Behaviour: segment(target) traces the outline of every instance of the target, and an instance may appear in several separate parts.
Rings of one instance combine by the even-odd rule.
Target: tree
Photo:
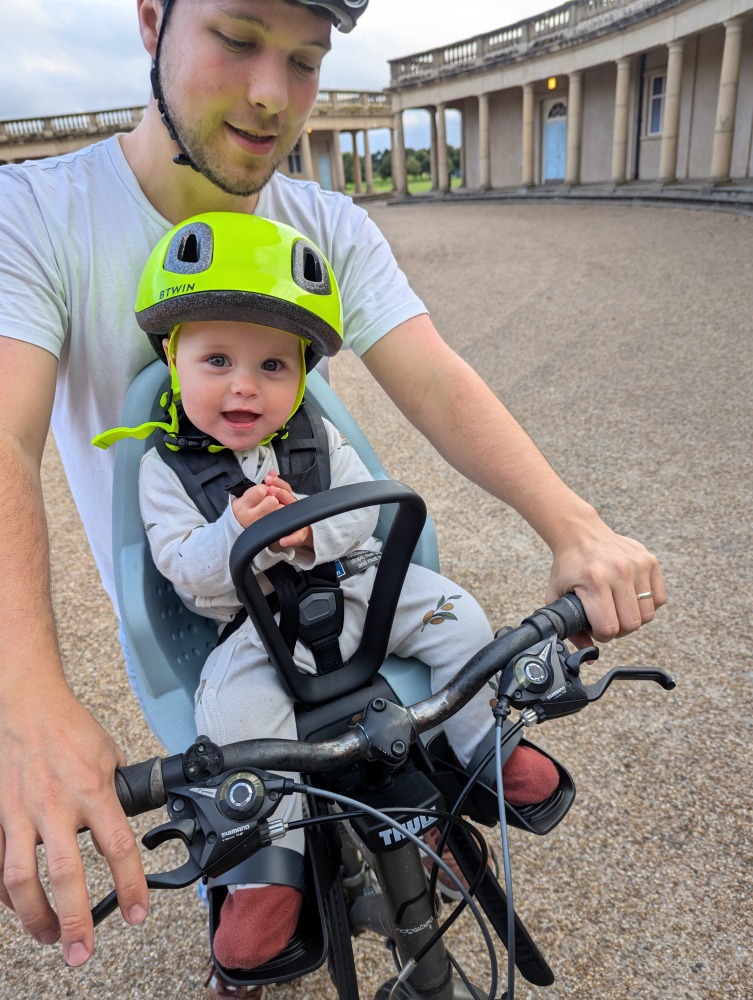
[[[353,154],[350,152],[344,152],[342,155],[344,175],[346,184],[354,184],[354,175]]]
[[[392,172],[391,155],[391,150],[385,150],[375,154],[373,158],[375,175],[384,180],[390,180]]]
[[[448,145],[447,150],[448,171],[453,175],[459,174],[461,161],[460,149],[450,145]]]
[[[409,151],[411,152],[406,151],[406,171],[409,176],[418,177],[422,174],[421,163],[414,150]]]

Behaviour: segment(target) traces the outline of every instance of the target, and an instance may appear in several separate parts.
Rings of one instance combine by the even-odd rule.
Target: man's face
[[[205,176],[226,193],[245,197],[260,190],[297,140],[317,97],[320,65],[330,46],[331,25],[305,8],[279,0],[181,0],[171,9],[160,53],[160,75],[166,107],[186,152]]]

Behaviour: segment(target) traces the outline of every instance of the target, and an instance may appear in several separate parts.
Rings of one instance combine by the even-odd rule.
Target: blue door
[[[567,134],[567,108],[565,103],[557,100],[548,110],[544,123],[542,178],[543,183],[564,180],[565,174]]]
[[[319,157],[319,169],[320,185],[323,190],[333,190],[331,174],[331,165],[329,155],[323,155]]]

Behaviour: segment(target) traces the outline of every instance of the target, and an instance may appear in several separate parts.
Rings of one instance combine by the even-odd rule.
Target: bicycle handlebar
[[[163,758],[157,757],[117,769],[115,777],[116,790],[126,815],[133,816],[165,805],[166,789],[230,769],[256,767],[278,771],[295,771],[307,773],[332,770],[357,760],[383,760],[396,764],[407,756],[409,745],[422,733],[444,722],[462,708],[484,684],[520,654],[543,640],[564,639],[589,628],[582,604],[575,594],[568,594],[534,613],[516,628],[505,632],[474,654],[443,689],[426,699],[405,708],[378,698],[369,703],[362,718],[347,732],[338,737],[317,743],[276,739],[247,740],[218,748],[199,742],[184,753]],[[208,746],[214,754],[209,762],[204,754]],[[659,680],[655,671],[649,679]]]

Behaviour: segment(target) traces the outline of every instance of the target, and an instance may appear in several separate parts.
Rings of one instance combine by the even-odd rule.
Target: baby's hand
[[[268,488],[269,496],[273,497],[282,506],[286,506],[297,501],[289,484],[280,478],[276,472],[272,470],[264,480],[264,485]],[[279,540],[279,545],[283,548],[306,548],[313,549],[313,532],[311,526],[306,526]]]
[[[275,496],[271,495],[268,486],[264,483],[250,487],[239,497],[233,497],[231,502],[233,513],[238,522],[245,528],[275,510],[280,508],[281,504]]]

